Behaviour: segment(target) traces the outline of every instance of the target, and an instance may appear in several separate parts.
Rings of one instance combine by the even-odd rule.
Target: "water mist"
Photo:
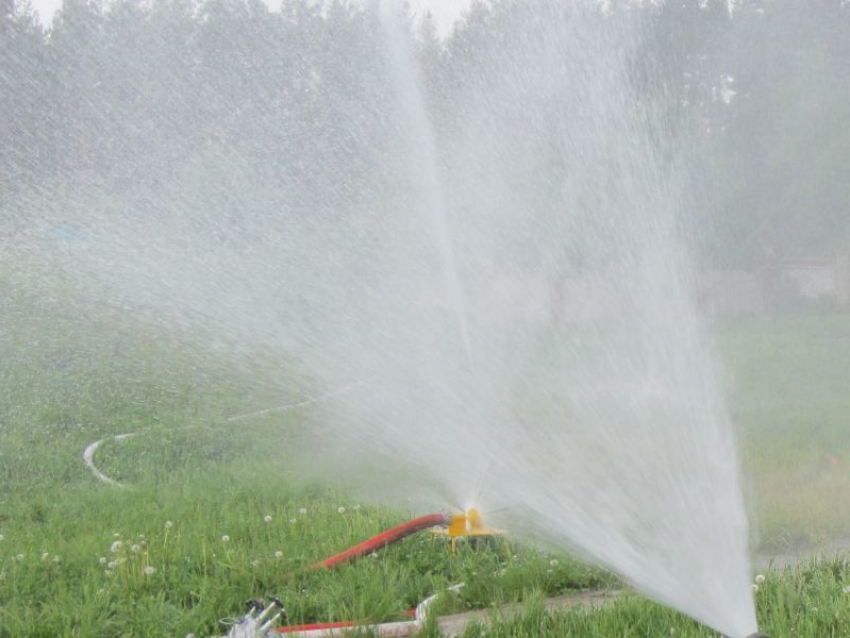
[[[476,505],[494,524],[556,546],[575,548],[620,574],[644,593],[736,638],[757,630],[751,590],[747,523],[741,491],[735,436],[717,379],[716,363],[695,306],[686,227],[688,205],[681,149],[688,146],[687,122],[677,121],[649,62],[640,59],[641,26],[598,11],[594,4],[505,2],[494,5],[488,33],[462,32],[456,40],[454,75],[435,90],[436,71],[418,68],[419,47],[390,1],[363,15],[374,27],[374,40],[361,43],[360,85],[349,83],[347,59],[329,59],[327,68],[304,73],[297,89],[319,95],[324,82],[340,97],[324,129],[303,121],[289,123],[292,137],[252,139],[250,125],[233,118],[237,133],[229,145],[212,135],[172,170],[123,190],[84,180],[26,205],[35,210],[28,238],[61,224],[85,229],[83,239],[58,251],[39,240],[20,244],[22,263],[44,261],[67,274],[81,297],[140,313],[151,322],[184,333],[196,347],[213,347],[260,384],[330,397],[308,417],[315,437],[349,457],[390,460],[417,471],[403,487],[437,507]],[[309,170],[276,172],[276,154],[292,149],[314,158]]]

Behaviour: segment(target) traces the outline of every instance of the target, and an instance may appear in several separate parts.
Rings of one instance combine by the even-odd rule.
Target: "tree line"
[[[375,2],[285,0],[280,11],[270,11],[261,0],[116,0],[107,6],[90,0],[66,0],[49,26],[38,21],[27,0],[0,0],[0,220],[9,227],[25,223],[40,207],[110,206],[117,196],[141,209],[154,197],[225,209],[237,226],[242,216],[273,215],[282,206],[305,215],[339,215],[349,205],[367,207],[377,198],[401,202],[405,197],[385,159],[404,139]],[[554,188],[566,150],[546,139],[570,113],[552,108],[550,124],[532,126],[510,110],[522,110],[523,95],[506,99],[498,78],[511,67],[521,42],[543,37],[541,15],[567,26],[576,12],[597,13],[600,21],[638,24],[641,37],[630,51],[634,82],[643,83],[647,97],[690,124],[688,188],[700,258],[714,265],[752,266],[767,253],[791,257],[826,256],[850,243],[850,4],[843,0],[738,0],[731,13],[725,0],[604,3],[505,0],[475,3],[449,34],[439,38],[429,17],[404,23],[440,148],[469,123],[458,115],[457,104],[498,114],[490,124],[534,138],[538,150],[517,190]],[[550,76],[570,72],[556,63],[533,71],[535,87],[546,87]],[[554,97],[569,84],[550,79]]]

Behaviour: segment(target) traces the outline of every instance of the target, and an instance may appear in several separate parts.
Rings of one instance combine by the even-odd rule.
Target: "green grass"
[[[28,354],[0,360],[0,424],[0,636],[172,636],[226,633],[218,619],[243,613],[245,600],[273,593],[286,602],[291,622],[398,619],[424,598],[462,580],[475,582],[454,603],[461,609],[522,599],[531,591],[549,594],[613,583],[611,575],[561,555],[554,566],[550,555],[501,543],[464,544],[452,555],[443,539],[421,534],[357,563],[332,571],[300,574],[301,569],[405,519],[407,513],[365,506],[326,485],[309,484],[299,477],[293,448],[302,428],[296,413],[289,415],[282,429],[280,416],[230,423],[224,417],[259,403],[256,387],[232,379],[210,360],[202,378],[196,371],[198,355],[180,348],[178,340],[131,325],[119,337],[94,338],[100,325],[78,325],[71,310],[64,314],[48,307],[50,325],[31,308],[34,318],[0,334],[3,351]],[[128,485],[121,489],[97,483],[81,461],[82,449],[94,440],[106,437],[96,459],[100,469]],[[111,435],[139,431],[137,438],[114,441]]]
[[[515,559],[502,548],[462,546],[453,556],[442,539],[421,535],[350,566],[293,577],[301,568],[351,545],[399,521],[398,514],[360,507],[336,494],[304,492],[285,494],[276,486],[259,484],[250,477],[222,472],[218,478],[206,474],[204,484],[179,481],[160,491],[138,488],[109,496],[74,497],[61,504],[34,504],[14,513],[14,523],[4,525],[0,626],[7,635],[112,635],[169,636],[221,631],[214,621],[222,616],[239,614],[245,600],[273,593],[285,601],[292,622],[351,619],[395,620],[431,593],[480,573],[476,586],[464,593],[464,605],[521,598],[527,588],[553,593],[572,586],[597,586],[610,577],[563,557],[555,568],[549,567],[548,557],[525,551]],[[506,580],[497,584],[495,574],[505,570]]]
[[[725,367],[732,416],[742,435],[742,458],[749,484],[747,491],[762,547],[779,550],[819,544],[832,539],[850,537],[850,499],[842,497],[850,492],[850,315],[810,315],[740,320],[718,326],[717,342]]]
[[[182,448],[183,467],[164,474],[154,472],[136,486],[120,489],[80,482],[62,493],[7,499],[0,522],[0,635],[167,636],[224,632],[215,619],[240,613],[245,600],[272,593],[285,601],[292,622],[331,621],[343,619],[395,620],[427,596],[461,580],[475,583],[461,593],[461,608],[522,599],[528,591],[557,592],[603,586],[613,581],[610,575],[560,555],[556,565],[548,555],[499,543],[463,545],[452,555],[443,539],[420,534],[357,563],[334,570],[297,575],[302,569],[402,520],[403,514],[359,505],[346,496],[315,485],[286,489],[287,481],[267,478],[281,476],[286,466],[273,460],[246,463],[245,450],[231,450],[228,457],[216,456],[214,467],[200,467],[210,448],[204,444]]]
[[[756,597],[760,629],[775,638],[803,637],[822,638],[842,638],[850,635],[850,564],[845,560],[810,564],[778,573],[768,573],[766,581],[760,585]],[[540,598],[530,598],[524,613],[487,627],[469,627],[463,636],[470,637],[504,638],[525,636],[590,638],[674,636],[692,638],[718,636],[714,632],[674,612],[635,595],[626,595],[610,605],[594,611],[579,610],[548,615],[543,613]]]
[[[19,311],[26,321],[4,321],[0,349],[13,355],[0,361],[0,636],[176,636],[226,632],[217,619],[241,613],[245,600],[272,593],[286,602],[291,622],[398,619],[420,600],[457,582],[469,583],[459,596],[440,603],[447,612],[525,600],[526,612],[487,629],[486,636],[713,636],[711,631],[672,611],[630,593],[603,609],[544,615],[541,599],[559,593],[618,585],[612,575],[568,557],[504,542],[465,544],[453,555],[442,540],[422,534],[340,570],[297,575],[300,569],[406,518],[407,513],[362,505],[349,493],[303,480],[291,451],[302,433],[297,413],[287,415],[285,433],[278,418],[229,423],[224,416],[263,402],[271,393],[231,375],[224,364],[182,347],[180,335],[165,335],[127,322],[115,329],[114,317],[85,316],[52,303]],[[846,535],[850,528],[850,500],[841,497],[850,487],[850,396],[844,388],[850,376],[850,317],[813,316],[728,322],[716,327],[716,341],[726,367],[731,411],[741,430],[749,498],[763,543],[774,549]],[[850,570],[843,560],[769,575],[757,596],[761,626],[774,636],[850,636]],[[98,484],[81,463],[82,448],[105,436],[97,465],[129,486],[120,489]],[[139,437],[118,442],[107,437],[129,431],[143,432]],[[483,636],[484,629],[470,626],[467,636]]]

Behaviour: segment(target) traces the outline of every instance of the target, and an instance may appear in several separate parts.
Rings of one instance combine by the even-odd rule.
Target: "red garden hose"
[[[300,634],[338,629],[351,629],[357,626],[355,622],[351,621],[343,621],[339,622],[316,623],[292,626],[286,626],[275,628],[275,632],[281,634],[298,633]]]
[[[432,527],[449,525],[452,517],[446,513],[437,513],[419,517],[398,525],[344,551],[312,565],[306,570],[330,569],[344,563],[374,552],[418,532]],[[297,626],[279,627],[273,630],[277,633],[295,634],[303,637],[335,635],[334,630],[357,627],[358,623],[350,621],[318,623]],[[384,636],[407,636],[419,627],[421,620],[414,611],[412,621],[375,625],[371,626],[372,631]]]
[[[310,570],[325,568],[333,568],[341,564],[374,552],[418,532],[432,527],[449,525],[451,515],[444,513],[437,513],[419,517],[396,526],[342,552],[310,566]]]

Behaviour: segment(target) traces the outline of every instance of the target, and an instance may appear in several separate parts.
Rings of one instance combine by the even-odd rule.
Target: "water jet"
[[[260,386],[315,396],[357,382],[357,392],[336,395],[304,414],[305,452],[320,477],[331,476],[339,456],[405,468],[405,478],[369,491],[353,471],[344,481],[380,503],[407,508],[389,491],[401,484],[420,499],[415,512],[428,512],[444,503],[474,503],[509,520],[511,531],[582,552],[653,597],[728,635],[745,636],[757,629],[749,579],[748,532],[734,432],[716,362],[694,299],[693,257],[688,238],[687,158],[692,139],[651,66],[642,66],[642,25],[598,10],[597,3],[494,2],[480,28],[457,33],[451,76],[422,72],[422,48],[399,12],[385,1],[377,15],[364,15],[364,38],[302,70],[298,50],[287,58],[297,62],[292,83],[247,106],[255,88],[234,54],[230,90],[207,83],[215,69],[186,64],[186,103],[161,112],[164,135],[126,98],[127,112],[116,107],[133,83],[104,87],[107,104],[90,123],[92,143],[109,140],[101,155],[78,143],[78,130],[69,130],[66,153],[96,163],[60,180],[62,198],[47,197],[36,215],[22,215],[11,242],[29,279],[46,270],[43,287],[73,298],[71,306],[92,300],[182,336],[188,349],[205,349]],[[199,107],[222,113],[183,140],[172,116]],[[488,532],[471,509],[446,522],[451,540]],[[127,149],[99,131],[103,116],[133,123]],[[79,241],[44,245],[45,229],[60,227],[95,229]],[[179,37],[184,46],[210,46],[205,25],[202,37]],[[147,174],[136,169],[142,157],[162,161]],[[100,77],[61,86],[99,86]],[[374,545],[333,559],[342,562]],[[186,60],[207,59],[194,49]]]

